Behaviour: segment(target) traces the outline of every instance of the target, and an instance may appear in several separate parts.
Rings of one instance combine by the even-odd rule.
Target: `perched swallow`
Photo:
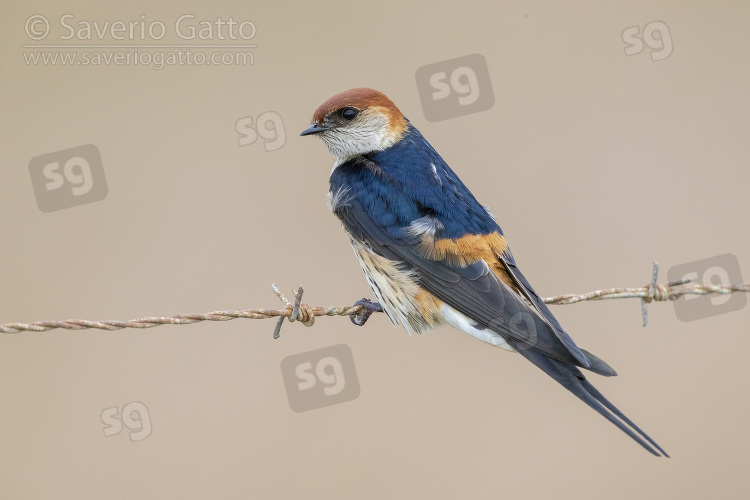
[[[372,89],[355,88],[331,97],[315,111],[311,125],[301,135],[317,135],[336,159],[330,178],[329,207],[343,224],[366,277],[383,310],[395,325],[400,324],[409,332],[421,333],[441,325],[450,325],[490,344],[522,355],[656,456],[668,456],[665,451],[602,395],[586,378],[579,367],[607,377],[617,373],[602,360],[575,344],[518,268],[501,229],[493,216],[473,195],[435,150],[386,95]]]

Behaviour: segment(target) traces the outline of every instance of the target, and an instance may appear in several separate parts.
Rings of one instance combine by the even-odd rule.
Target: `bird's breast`
[[[394,325],[402,324],[407,331],[420,334],[443,323],[441,307],[442,303],[432,295],[421,288],[418,283],[415,271],[407,269],[402,264],[379,255],[366,245],[350,236],[350,242],[367,280],[386,314]]]

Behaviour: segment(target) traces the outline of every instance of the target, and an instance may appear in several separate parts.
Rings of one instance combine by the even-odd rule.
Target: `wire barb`
[[[651,301],[655,295],[655,290],[657,286],[658,273],[659,269],[659,265],[657,261],[653,261],[652,277],[651,282],[648,288],[648,296],[641,299],[641,309],[643,321],[643,327],[646,327],[648,323],[648,316],[647,303]]]
[[[315,309],[307,304],[301,302],[304,290],[301,285],[293,293],[295,296],[295,301],[293,307],[274,283],[271,288],[286,306],[285,310],[291,307],[291,312],[287,317],[286,315],[279,317],[274,331],[273,338],[277,340],[280,336],[280,330],[286,316],[290,322],[299,321],[308,327],[313,325],[315,321]]]
[[[286,317],[290,322],[298,321],[307,326],[312,326],[318,316],[345,316],[360,315],[366,311],[366,307],[361,303],[349,306],[314,307],[302,302],[303,290],[301,286],[294,292],[295,298],[293,305],[279,289],[276,284],[272,284],[272,290],[284,305],[284,309],[253,309],[211,312],[203,314],[187,314],[168,317],[148,317],[126,321],[112,320],[96,321],[84,320],[42,321],[31,323],[9,323],[0,325],[0,333],[18,333],[24,331],[41,332],[59,328],[69,330],[95,329],[113,331],[128,328],[151,328],[168,324],[178,325],[198,323],[204,321],[227,321],[241,318],[246,319],[259,319],[278,318],[273,335],[274,340],[279,338],[281,326]],[[725,286],[694,284],[685,286],[691,280],[687,279],[657,285],[658,263],[654,261],[651,280],[646,286],[635,288],[614,288],[598,290],[578,295],[574,294],[559,295],[542,299],[547,304],[561,305],[589,301],[630,298],[640,298],[643,318],[643,326],[647,325],[648,319],[646,305],[653,301],[675,300],[684,295],[728,294],[738,292],[750,293],[750,284],[730,285]]]

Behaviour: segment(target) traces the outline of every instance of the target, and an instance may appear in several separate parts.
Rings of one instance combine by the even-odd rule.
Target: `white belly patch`
[[[494,346],[499,347],[512,352],[516,352],[500,335],[489,329],[481,329],[476,327],[474,321],[446,304],[443,304],[442,309],[444,320],[453,327],[463,331],[480,340]]]

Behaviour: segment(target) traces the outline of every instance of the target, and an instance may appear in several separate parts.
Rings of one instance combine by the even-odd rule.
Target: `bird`
[[[401,325],[410,333],[421,334],[438,326],[449,325],[491,345],[520,354],[654,455],[670,457],[663,449],[594,387],[581,369],[607,377],[618,375],[606,362],[576,344],[523,275],[493,214],[479,202],[433,147],[385,94],[371,88],[353,88],[330,97],[314,111],[311,124],[299,135],[320,137],[335,160],[329,179],[328,206],[343,225],[364,274],[379,302],[357,301],[368,313],[355,323],[362,324],[371,312],[383,310],[394,325]]]

